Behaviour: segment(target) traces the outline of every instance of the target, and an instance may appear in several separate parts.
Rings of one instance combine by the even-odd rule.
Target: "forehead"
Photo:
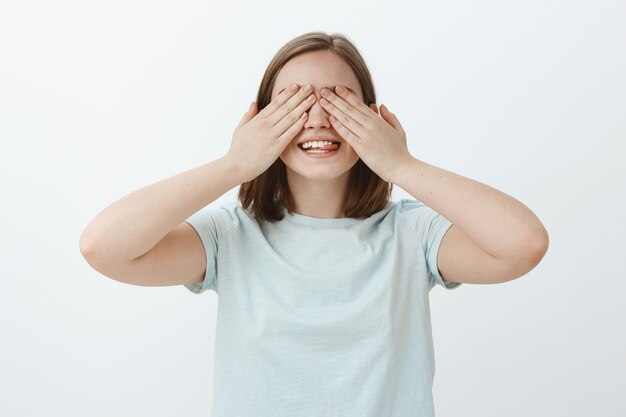
[[[333,89],[338,85],[342,85],[347,87],[360,97],[362,97],[360,85],[351,67],[340,57],[336,54],[330,51],[314,51],[302,54],[295,57],[288,61],[281,69],[277,75],[272,92],[272,96],[278,95],[283,90],[288,87],[293,83],[301,85],[311,84],[315,92],[318,92],[325,87]]]

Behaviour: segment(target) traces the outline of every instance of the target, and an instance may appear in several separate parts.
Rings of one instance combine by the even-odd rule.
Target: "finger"
[[[285,103],[300,89],[299,85],[294,83],[290,87],[285,89],[279,94],[264,108],[259,112],[259,117],[264,118],[264,119],[268,117]]]
[[[299,103],[297,107],[283,117],[274,127],[276,132],[280,134],[286,130],[298,120],[300,116],[308,110],[315,102],[316,97],[314,94],[310,94],[307,99],[300,103]]]
[[[342,111],[329,102],[323,99],[319,102],[325,110],[332,116],[337,120],[341,122],[341,124],[352,132],[357,136],[365,136],[368,130],[362,125],[353,119],[347,114]]]
[[[342,86],[338,86],[335,88],[336,94],[327,89],[322,89],[322,95],[330,102],[345,113],[350,115],[351,117],[362,125],[366,125],[368,121],[372,119],[374,115],[371,109],[360,99],[346,88]]]
[[[296,108],[312,93],[312,88],[308,85],[301,88],[281,106],[277,109],[270,115],[266,119],[271,125],[275,125],[279,123],[282,119]],[[296,116],[299,117],[300,113]]]
[[[239,128],[244,125],[252,119],[256,113],[257,109],[256,103],[254,100],[250,105],[247,111],[245,112],[236,128]]]
[[[295,123],[294,123],[283,133],[278,137],[277,141],[279,146],[283,149],[289,144],[302,128],[308,116],[305,111],[298,119]]]
[[[347,141],[349,145],[353,147],[358,154],[358,150],[359,151],[361,143],[360,144],[361,139],[356,135],[336,118],[331,115],[329,119],[334,129],[338,132],[341,137]]]
[[[404,131],[404,130],[401,125],[400,122],[394,114],[388,110],[388,109],[383,103],[380,108],[381,112],[381,116],[393,127],[402,131]]]

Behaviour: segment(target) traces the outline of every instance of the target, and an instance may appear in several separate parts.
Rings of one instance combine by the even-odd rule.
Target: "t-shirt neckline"
[[[309,226],[337,227],[350,226],[362,222],[366,218],[355,218],[351,217],[341,218],[320,218],[294,213],[289,214],[285,207],[282,207],[282,214],[284,215],[284,219],[291,222]],[[389,208],[392,204],[390,201],[386,208]]]

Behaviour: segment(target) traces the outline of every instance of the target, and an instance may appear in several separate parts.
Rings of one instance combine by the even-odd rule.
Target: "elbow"
[[[544,229],[541,231],[533,234],[526,238],[522,244],[520,252],[524,254],[521,258],[521,268],[524,272],[524,274],[529,272],[539,264],[547,252],[549,245],[549,237],[546,230]]]
[[[532,248],[530,258],[530,262],[532,263],[533,267],[540,263],[540,262],[544,257],[547,252],[549,245],[549,236],[546,229],[542,227],[540,231],[533,235],[529,240],[529,246]]]
[[[98,245],[97,241],[91,236],[89,230],[85,229],[81,235],[79,239],[79,250],[82,256],[93,269],[101,273],[103,273],[104,266],[99,258],[101,258],[101,250]]]
[[[96,251],[92,245],[88,245],[81,241],[79,244],[80,252],[84,259],[91,268],[98,272],[102,273],[102,265],[100,265],[96,259]]]
[[[514,259],[509,260],[507,264],[506,272],[502,274],[505,278],[500,282],[505,282],[519,278],[527,274],[539,264],[546,254],[549,244],[548,234],[544,232],[531,235],[525,239],[519,244],[517,254]]]
[[[94,239],[91,238],[90,233],[88,228],[84,229],[79,238],[79,248],[81,255],[87,260],[92,259],[96,251],[96,247],[94,243]]]

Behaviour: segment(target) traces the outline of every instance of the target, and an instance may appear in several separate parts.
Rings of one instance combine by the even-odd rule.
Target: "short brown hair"
[[[332,51],[345,60],[351,67],[361,87],[365,104],[376,103],[375,91],[370,73],[361,55],[351,41],[346,36],[339,34],[328,34],[316,31],[303,34],[291,40],[281,47],[268,66],[261,82],[256,100],[259,112],[270,103],[272,91],[276,77],[283,66],[291,59],[298,55],[308,52],[320,50]],[[283,219],[281,204],[291,215],[296,207],[287,182],[286,168],[284,163],[279,157],[267,170],[252,180],[241,184],[238,193],[238,198],[242,206],[248,210],[255,218],[271,221],[277,221]],[[347,191],[343,204],[343,211],[347,217],[358,218],[365,218],[385,208],[391,196],[393,184],[385,181],[372,171],[360,158],[350,170]]]

